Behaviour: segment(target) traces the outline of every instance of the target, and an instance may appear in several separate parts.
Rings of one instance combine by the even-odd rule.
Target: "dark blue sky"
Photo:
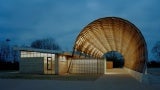
[[[104,17],[113,16],[120,17],[128,20],[134,24],[140,29],[146,40],[148,47],[149,51],[158,40],[160,40],[160,11],[159,13],[160,7],[160,0],[77,0],[22,0],[0,0],[0,39],[1,41],[7,39],[5,38],[10,38],[11,40],[10,44],[11,43],[20,45],[23,44],[29,45],[33,40],[41,38],[50,37],[54,37],[64,50],[71,50],[74,42],[79,32],[89,23],[96,19]],[[148,56],[151,56],[150,52]]]

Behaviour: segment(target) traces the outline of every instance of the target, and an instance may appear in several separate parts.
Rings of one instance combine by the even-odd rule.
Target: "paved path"
[[[106,75],[102,77],[95,81],[70,81],[46,80],[32,80],[14,79],[0,79],[0,89],[3,90],[160,90],[160,88],[158,87],[146,85],[144,85],[139,82],[130,76],[128,75]]]
[[[141,83],[126,73],[120,73],[118,74],[108,74],[104,75],[98,79],[94,81],[89,81],[85,80],[79,81],[72,81],[54,80],[39,80],[15,79],[0,79],[0,90],[160,90],[160,85],[146,85]]]
[[[125,69],[121,68],[115,68],[111,69],[106,69],[106,73],[104,73],[110,75],[113,74],[128,74],[128,73]]]

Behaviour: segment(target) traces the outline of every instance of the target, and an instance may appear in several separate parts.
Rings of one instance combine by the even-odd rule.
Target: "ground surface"
[[[122,72],[118,74],[116,73],[115,75],[111,70],[112,74],[107,74],[102,76],[97,79],[92,79],[74,80],[59,80],[51,79],[53,80],[48,80],[42,79],[44,80],[34,79],[35,80],[29,79],[25,79],[21,78],[17,79],[9,79],[1,78],[0,81],[0,90],[160,90],[160,85],[158,84],[153,84],[155,85],[149,84],[145,84],[141,83],[135,79],[125,72],[123,74]]]

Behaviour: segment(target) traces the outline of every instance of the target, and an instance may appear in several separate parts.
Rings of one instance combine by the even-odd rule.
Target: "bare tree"
[[[31,43],[31,47],[36,48],[42,49],[55,50],[60,50],[60,47],[53,38],[46,38],[42,39],[36,40]]]
[[[154,46],[152,49],[152,52],[155,57],[156,60],[157,58],[157,61],[160,61],[160,41],[158,41]]]
[[[7,42],[1,42],[0,45],[0,51],[1,55],[0,53],[0,59],[4,61],[10,60],[11,52],[12,54],[10,46]]]
[[[10,45],[9,42],[11,40],[7,39],[5,40],[7,41],[1,41],[0,44],[0,60],[3,61],[9,61],[14,62],[19,60],[19,55],[18,51],[13,50],[13,47],[15,46]]]

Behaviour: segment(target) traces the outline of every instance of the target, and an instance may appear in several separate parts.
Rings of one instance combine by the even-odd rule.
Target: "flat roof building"
[[[103,70],[104,64],[104,59],[95,59],[87,57],[82,54],[81,55],[76,52],[75,52],[74,56],[72,56],[72,52],[68,52],[52,50],[37,49],[31,48],[15,48],[15,49],[20,51],[20,58],[21,56],[20,63],[20,73],[24,73],[39,74],[50,74],[63,75],[68,73],[75,74],[104,74],[104,68]]]
[[[124,66],[129,73],[130,73],[137,78],[141,78],[142,74],[144,74],[146,69],[146,64],[148,57],[147,46],[144,38],[142,34],[138,28],[135,25],[128,21],[124,19],[116,17],[104,17],[106,18],[101,18],[94,21],[87,25],[79,34],[76,39],[75,44],[74,42],[73,52],[67,52],[52,50],[37,49],[29,48],[18,48],[16,49],[21,51],[20,70],[21,73],[29,73],[50,74],[64,74],[68,73],[79,74],[90,74],[88,75],[97,74],[105,74],[106,70],[106,61],[103,57],[105,53],[112,51],[116,51],[120,53],[124,58]],[[113,64],[108,64],[111,65]]]

